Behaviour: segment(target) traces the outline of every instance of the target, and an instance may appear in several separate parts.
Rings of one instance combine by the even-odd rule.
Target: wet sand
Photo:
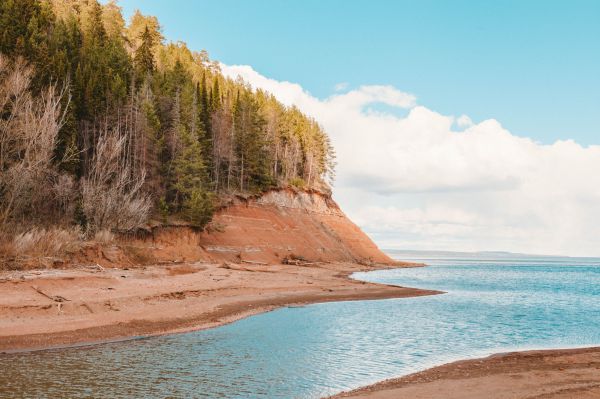
[[[285,306],[334,301],[397,298],[436,294],[440,292],[360,282],[348,277],[352,272],[380,268],[347,263],[328,263],[304,266],[276,265],[194,263],[126,269],[94,267],[59,270],[0,272],[0,351],[7,352],[86,344],[189,331],[219,326],[251,315]],[[497,355],[482,359],[455,362],[401,378],[389,380],[334,397],[341,398],[394,399],[398,398],[425,399],[534,398],[539,399],[600,398],[600,348],[522,352]]]
[[[374,399],[463,399],[596,399],[600,398],[600,348],[517,352],[494,355],[487,358],[455,362],[404,377],[385,381],[354,391],[334,396],[333,398]]]
[[[360,282],[348,277],[352,272],[386,267],[382,266],[372,267],[347,263],[327,263],[302,266],[288,265],[220,264],[195,263],[127,269],[94,267],[59,270],[47,270],[0,273],[0,351],[31,350],[190,331],[219,326],[251,315],[285,306],[334,301],[398,298],[434,294],[439,292]]]

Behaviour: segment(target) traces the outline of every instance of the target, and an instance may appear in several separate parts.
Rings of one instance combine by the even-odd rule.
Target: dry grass
[[[93,263],[98,261],[98,251],[117,245],[125,256],[127,265],[140,265],[157,262],[148,248],[142,248],[126,245],[119,245],[118,240],[114,234],[108,230],[102,230],[95,233],[94,237],[90,239],[77,227],[52,227],[48,228],[36,227],[22,227],[16,231],[0,230],[0,270],[17,270],[64,267],[84,260]]]
[[[75,252],[81,248],[82,242],[82,235],[80,229],[75,227],[67,228],[59,228],[55,227],[50,229],[38,228],[33,228],[11,236],[7,233],[0,235],[0,269],[9,268],[48,267],[48,260],[58,259],[64,256]]]
[[[108,230],[104,229],[95,233],[94,237],[94,241],[100,243],[104,243],[102,244],[113,242],[115,237],[113,233]]]
[[[80,229],[76,227],[70,228],[58,228],[42,229],[34,228],[26,232],[21,233],[15,236],[13,240],[13,246],[16,255],[43,256],[58,256],[67,253],[71,253],[80,248],[82,237]]]

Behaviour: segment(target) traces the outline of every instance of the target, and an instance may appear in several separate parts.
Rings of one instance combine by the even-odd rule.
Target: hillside
[[[322,262],[348,262],[364,264],[395,264],[393,260],[379,250],[375,244],[353,223],[349,220],[330,196],[316,192],[282,189],[247,198],[233,196],[227,205],[216,212],[211,223],[206,230],[199,230],[181,223],[165,226],[159,225],[141,230],[137,233],[118,236],[112,241],[105,243],[92,241],[84,244],[68,263],[89,264],[99,264],[105,267],[116,267],[138,265],[184,263],[195,262],[265,264],[289,263],[299,265],[309,265]]]
[[[26,270],[0,271],[0,351],[43,348],[186,331],[212,327],[231,322],[247,316],[285,306],[322,302],[395,298],[435,294],[439,292],[367,283],[349,278],[353,272],[394,267],[410,267],[419,265],[394,261],[381,252],[367,236],[348,219],[329,196],[314,192],[283,189],[248,198],[234,197],[227,206],[218,210],[206,232],[183,225],[158,226],[103,242],[84,241],[66,257],[29,257]],[[55,268],[39,269],[44,264]]]
[[[135,232],[152,220],[182,220],[198,229],[206,226],[225,197],[257,195],[271,190],[291,187],[328,193],[334,176],[335,154],[329,138],[318,123],[295,108],[284,105],[269,93],[254,89],[241,80],[232,80],[222,75],[219,62],[210,59],[206,52],[189,49],[185,43],[166,41],[157,18],[135,12],[126,23],[118,3],[93,0],[21,0],[0,2],[0,248],[19,234],[26,235],[41,229],[69,231],[89,241],[112,233]]]

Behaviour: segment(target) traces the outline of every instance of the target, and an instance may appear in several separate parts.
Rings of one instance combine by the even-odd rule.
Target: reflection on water
[[[438,260],[429,268],[382,271],[358,274],[357,278],[409,286],[445,290],[447,295],[391,300],[318,304],[300,308],[288,308],[256,316],[216,329],[186,334],[78,348],[0,356],[0,397],[73,398],[140,398],[315,398],[418,370],[446,361],[514,349],[600,345],[600,268],[594,260],[533,261],[504,260],[500,261]]]

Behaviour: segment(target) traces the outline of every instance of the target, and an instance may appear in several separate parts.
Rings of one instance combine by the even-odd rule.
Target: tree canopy
[[[122,165],[118,173],[128,174],[119,192],[133,188],[152,203],[150,214],[169,212],[186,218],[200,227],[210,219],[215,199],[227,194],[260,192],[271,188],[292,186],[327,191],[334,175],[335,155],[328,136],[316,121],[304,115],[297,108],[284,106],[270,93],[253,89],[243,81],[226,79],[205,51],[194,52],[183,42],[165,42],[158,19],[136,11],[128,24],[124,20],[120,8],[114,0],[101,5],[97,0],[5,0],[0,3],[0,53],[13,62],[23,58],[31,68],[31,81],[28,89],[33,96],[49,88],[65,88],[66,92],[59,99],[62,109],[60,129],[53,142],[53,168],[73,179],[75,188],[90,182],[90,174],[102,166],[97,148],[114,138],[118,144],[113,161]],[[8,194],[0,192],[0,202]],[[102,184],[113,184],[110,178]],[[76,202],[84,199],[80,193]]]

